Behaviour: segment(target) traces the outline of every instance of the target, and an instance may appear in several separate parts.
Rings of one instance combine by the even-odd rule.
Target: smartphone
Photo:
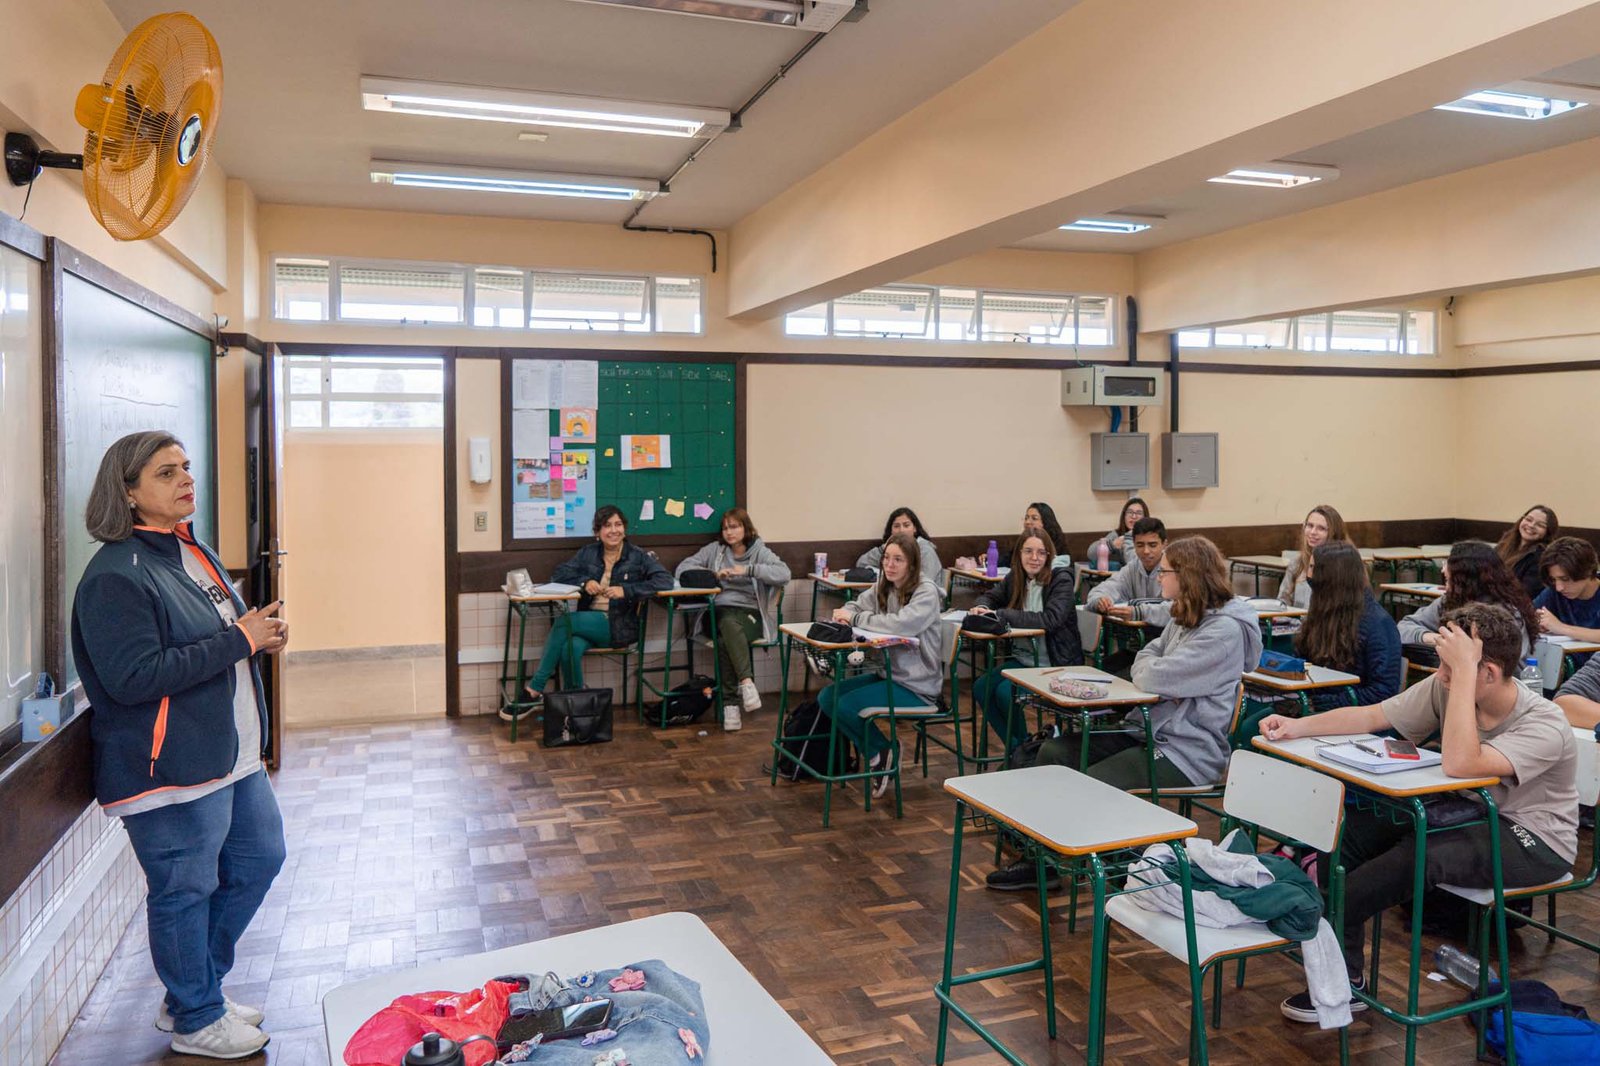
[[[545,1042],[581,1036],[608,1026],[612,1005],[609,999],[596,999],[560,1008],[552,1008],[512,1015],[502,1026],[496,1037],[496,1043],[501,1052],[542,1033]]]
[[[1416,760],[1420,758],[1416,744],[1403,739],[1387,738],[1383,741],[1386,753],[1390,758]]]

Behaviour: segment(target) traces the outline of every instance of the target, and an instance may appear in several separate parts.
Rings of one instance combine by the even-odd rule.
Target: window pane
[[[524,276],[522,271],[514,271],[478,268],[474,273],[474,295],[473,326],[523,329],[527,323],[524,314]]]
[[[343,367],[335,364],[330,373],[330,393],[381,393],[442,395],[442,368],[410,367],[373,367],[369,366]]]
[[[320,395],[322,388],[322,372],[319,364],[315,363],[299,365],[291,363],[289,373],[288,387],[291,394],[301,394]]]
[[[1434,312],[1408,312],[1406,331],[1406,351],[1411,354],[1435,354],[1436,350],[1435,332],[1437,319]]]
[[[1110,297],[1081,296],[1076,298],[1078,310],[1078,328],[1077,343],[1081,345],[1108,346],[1113,343],[1113,331],[1111,315],[1112,301]]]
[[[976,323],[977,295],[976,289],[940,288],[939,296],[937,339],[948,341],[972,341],[977,339]]]
[[[340,318],[352,320],[422,323],[461,323],[464,319],[464,271],[455,268],[356,266],[344,266],[340,273]]]
[[[1214,344],[1219,347],[1285,348],[1289,345],[1290,320],[1285,319],[1218,326],[1214,332]]]
[[[1337,351],[1396,352],[1400,351],[1400,313],[1380,311],[1338,311],[1332,313],[1332,330],[1331,349]]]
[[[275,261],[274,274],[274,318],[301,321],[324,321],[328,319],[329,288],[329,263],[325,260],[301,259],[280,259]]]
[[[1327,315],[1300,316],[1296,321],[1296,348],[1305,351],[1327,351]]]
[[[1198,330],[1182,330],[1178,332],[1178,339],[1180,347],[1190,347],[1203,348],[1212,346],[1212,331],[1208,328]]]
[[[700,333],[703,328],[701,301],[701,279],[694,278],[657,277],[655,281],[655,328],[657,332],[688,333]]]
[[[1031,343],[1073,343],[1073,297],[985,292],[982,297],[982,339],[988,341],[1015,341]]]
[[[533,273],[532,278],[532,309],[531,328],[538,329],[646,332],[650,330],[650,315],[646,305],[648,289],[647,279],[640,277],[618,277],[549,273]]]
[[[785,334],[793,336],[827,336],[827,303],[819,303],[785,315]]]
[[[928,288],[881,287],[835,299],[833,306],[833,335],[851,337],[932,338],[933,290]]]
[[[332,401],[328,404],[330,428],[430,428],[442,426],[442,404],[437,401],[415,401],[396,400],[392,401]]]
[[[322,424],[321,401],[294,401],[289,404],[290,428],[319,428]]]

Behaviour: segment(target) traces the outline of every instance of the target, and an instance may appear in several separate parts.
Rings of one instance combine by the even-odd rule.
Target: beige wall
[[[507,473],[501,464],[501,365],[499,360],[461,359],[456,362],[456,425],[457,541],[459,551],[501,551],[501,520]],[[493,478],[489,484],[474,485],[469,478],[469,442],[472,437],[487,437],[490,443]],[[487,529],[481,533],[474,530],[475,515],[479,512],[487,513]]]
[[[284,459],[285,529],[282,547],[290,552],[285,565],[286,614],[294,629],[294,650],[436,644],[444,641],[443,506],[442,436],[436,431],[330,432],[323,434],[294,434],[287,439]]]

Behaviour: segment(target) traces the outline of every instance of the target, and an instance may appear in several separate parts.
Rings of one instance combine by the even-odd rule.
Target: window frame
[[[1372,308],[1350,307],[1276,319],[1252,320],[1209,327],[1191,327],[1171,331],[1180,336],[1180,348],[1195,351],[1270,351],[1321,357],[1332,356],[1428,358],[1438,356],[1439,312],[1438,308]],[[1395,315],[1397,320],[1395,350],[1381,350],[1334,346],[1335,336],[1334,315],[1346,312]],[[1233,329],[1258,322],[1282,322],[1288,322],[1288,342],[1285,346],[1220,344],[1216,342],[1216,331]],[[1310,347],[1302,343],[1302,321],[1308,319],[1320,319],[1322,348]],[[1418,320],[1417,335],[1426,334],[1431,337],[1432,351],[1409,351],[1413,339],[1411,321],[1414,315]],[[1184,343],[1181,336],[1204,333],[1208,340],[1203,344]],[[1421,318],[1426,315],[1430,325],[1425,329],[1421,328]]]
[[[444,398],[444,361],[442,357],[415,356],[397,357],[392,356],[325,353],[285,355],[284,399],[287,418],[283,430],[286,435],[303,434],[359,434],[376,433],[395,434],[442,433]],[[419,368],[438,368],[441,373],[441,391],[436,393],[354,392],[337,392],[332,389],[332,373],[333,369],[393,369],[407,365]],[[343,402],[389,403],[402,402],[435,404],[441,412],[441,426],[331,426],[331,402]],[[314,367],[319,373],[320,390],[316,393],[294,391],[292,383],[294,370]],[[294,426],[293,421],[293,404],[298,403],[318,403],[320,418],[318,426]]]
[[[866,291],[899,290],[931,294],[927,322],[923,334],[879,333],[838,333],[836,327],[835,299],[824,301],[824,333],[790,332],[788,326],[789,315],[785,315],[784,337],[864,341],[902,341],[945,344],[1023,345],[1046,348],[1114,348],[1121,342],[1115,309],[1117,294],[1101,292],[1065,292],[966,285],[919,285],[892,283],[873,287]],[[1071,301],[1071,319],[1072,341],[1033,340],[1023,335],[1014,335],[1008,339],[984,337],[984,305],[987,297],[1029,298]],[[958,339],[938,336],[943,320],[943,302],[947,291],[973,294],[970,335]],[[1081,341],[1082,303],[1086,298],[1107,300],[1107,340],[1102,344]]]

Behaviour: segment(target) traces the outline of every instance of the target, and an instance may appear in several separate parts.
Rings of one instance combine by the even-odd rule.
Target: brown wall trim
[[[44,260],[46,256],[46,237],[38,231],[4,213],[0,213],[0,244],[13,249],[36,260]]]
[[[94,799],[89,769],[92,759],[88,713],[76,714],[45,742],[13,750],[0,767],[0,809],[9,812],[0,822],[0,901],[10,898]]]
[[[1304,366],[1298,365],[1285,366],[1202,362],[1185,362],[1180,360],[1179,368],[1182,374],[1197,373],[1230,374],[1262,376],[1366,377],[1401,378],[1451,378],[1457,376],[1458,371],[1448,368],[1420,367],[1415,368],[1391,367]]]
[[[256,355],[265,357],[270,354],[271,346],[250,334],[238,332],[223,332],[218,335],[218,340],[221,345],[228,348],[242,348]]]
[[[1594,371],[1600,369],[1600,360],[1577,360],[1566,362],[1553,362],[1522,364],[1513,364],[1479,367],[1462,368],[1455,371],[1456,376],[1463,378]]]
[[[217,343],[217,332],[211,323],[74,248],[65,242],[53,237],[49,239],[50,257],[60,261],[63,270],[108,291],[177,325]]]

